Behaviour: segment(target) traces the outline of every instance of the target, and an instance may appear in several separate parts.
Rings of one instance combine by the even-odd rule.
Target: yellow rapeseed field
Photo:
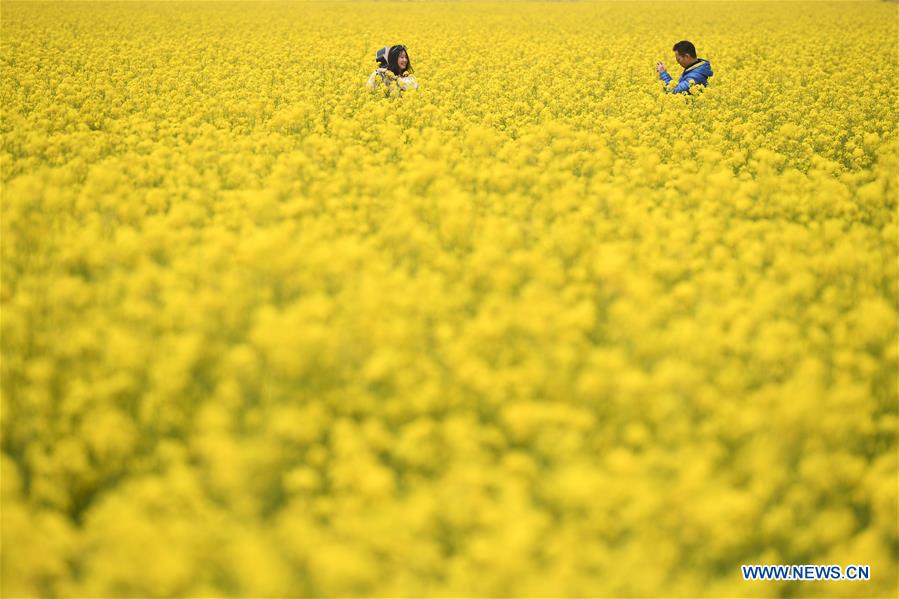
[[[8,597],[242,596],[813,596],[894,597],[897,591],[897,407],[899,264],[896,3],[349,3],[18,3],[0,4],[0,102],[2,122],[2,595]],[[869,582],[746,582],[740,564],[870,564]],[[693,97],[664,94],[653,65],[662,59],[677,80],[671,45],[690,39],[716,71],[706,92]],[[392,99],[365,89],[378,47],[406,43],[420,89]]]

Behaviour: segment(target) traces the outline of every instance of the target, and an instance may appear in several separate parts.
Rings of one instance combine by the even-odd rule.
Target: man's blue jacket
[[[709,77],[713,76],[713,72],[709,62],[707,60],[699,58],[696,63],[685,69],[682,74],[677,85],[671,91],[671,93],[689,93],[690,87],[694,85],[701,85],[706,86]],[[660,78],[666,86],[672,79],[671,75],[666,71],[659,74]]]

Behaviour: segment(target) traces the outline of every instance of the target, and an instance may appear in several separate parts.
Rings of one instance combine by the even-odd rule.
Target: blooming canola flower
[[[12,3],[2,4],[0,103],[0,347],[0,592],[4,596],[89,597],[156,596],[892,596],[896,595],[899,252],[894,3],[199,3]],[[665,95],[653,67],[681,36],[694,39],[716,70],[701,96]],[[408,42],[420,90],[389,98],[365,90],[374,45],[383,39]],[[867,583],[743,582],[739,566],[753,564],[870,564]],[[759,64],[751,59],[761,39],[779,58]],[[690,31],[671,30],[688,13]]]

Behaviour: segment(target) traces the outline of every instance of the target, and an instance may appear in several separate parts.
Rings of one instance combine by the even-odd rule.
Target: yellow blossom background
[[[897,399],[899,280],[896,3],[17,3],[0,6],[0,103],[2,114],[2,594],[9,597],[240,596],[895,596],[897,589]],[[870,582],[743,582],[743,563],[871,564]],[[670,46],[691,38],[717,73],[700,97],[665,96],[653,66],[660,59],[678,76]],[[406,43],[422,90],[395,101],[364,89],[379,46]]]

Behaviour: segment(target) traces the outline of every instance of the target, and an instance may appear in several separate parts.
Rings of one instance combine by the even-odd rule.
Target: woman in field
[[[370,76],[367,84],[369,89],[374,90],[383,89],[384,95],[388,97],[395,96],[401,96],[403,92],[418,89],[418,85],[413,75],[413,70],[406,47],[400,44],[382,48],[376,52],[376,60],[380,65]]]

